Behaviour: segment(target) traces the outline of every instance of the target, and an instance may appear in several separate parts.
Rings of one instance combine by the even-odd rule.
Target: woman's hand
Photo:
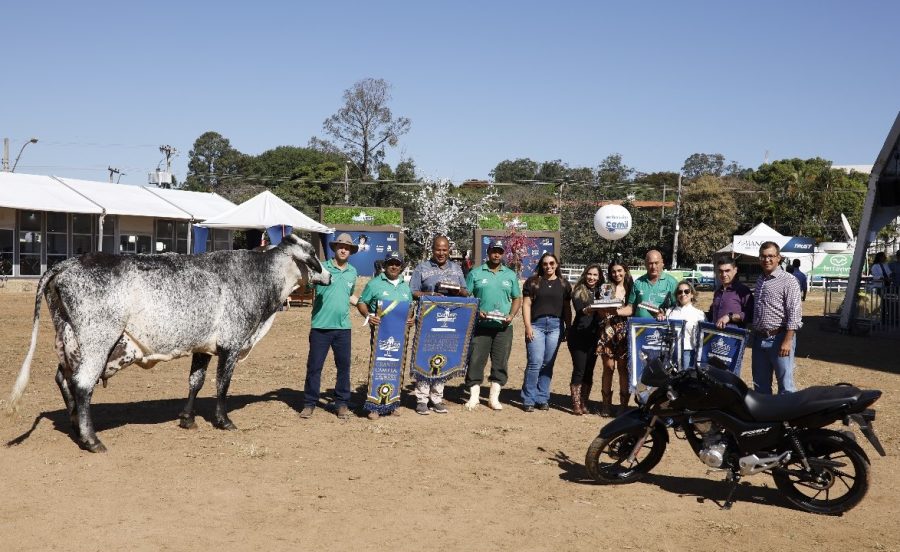
[[[534,333],[533,328],[529,325],[525,327],[525,338],[528,343],[532,342],[534,338]]]

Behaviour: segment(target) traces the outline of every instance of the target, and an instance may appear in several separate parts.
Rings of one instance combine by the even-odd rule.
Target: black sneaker
[[[441,403],[437,403],[433,404],[431,408],[435,413],[444,414],[448,413],[448,410],[446,406],[443,402],[439,402]]]
[[[417,414],[424,415],[429,415],[430,413],[429,409],[428,408],[427,403],[417,403],[415,410]]]
[[[539,403],[534,406],[538,410],[544,411],[548,411],[550,408],[548,403]]]
[[[531,413],[535,411],[535,406],[533,405],[524,405],[523,408],[524,412],[529,413]]]

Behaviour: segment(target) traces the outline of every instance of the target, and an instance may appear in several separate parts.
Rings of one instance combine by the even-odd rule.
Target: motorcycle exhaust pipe
[[[776,467],[790,460],[791,455],[791,451],[786,451],[779,455],[775,456],[760,458],[755,454],[743,457],[739,459],[740,474],[743,476],[756,474]]]

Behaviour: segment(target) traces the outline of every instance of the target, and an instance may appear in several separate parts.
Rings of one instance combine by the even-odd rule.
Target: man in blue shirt
[[[801,291],[801,300],[805,301],[808,288],[808,281],[807,277],[804,273],[800,271],[800,265],[801,263],[799,259],[794,259],[792,262],[793,271],[792,272],[794,276],[798,281]]]

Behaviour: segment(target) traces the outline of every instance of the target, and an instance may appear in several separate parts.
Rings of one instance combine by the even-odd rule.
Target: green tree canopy
[[[538,163],[528,158],[519,158],[515,160],[506,160],[502,161],[490,172],[490,176],[494,182],[505,183],[510,183],[535,180],[539,167]]]
[[[681,233],[679,243],[679,259],[684,267],[700,262],[710,262],[715,251],[731,242],[732,236],[736,233],[738,224],[737,207],[734,196],[727,189],[722,179],[714,176],[704,175],[684,186],[681,204]]]
[[[240,176],[248,161],[248,157],[232,147],[230,141],[217,132],[209,131],[204,133],[196,139],[189,153],[188,171],[184,189],[198,191],[218,191],[224,182],[233,181]]]

